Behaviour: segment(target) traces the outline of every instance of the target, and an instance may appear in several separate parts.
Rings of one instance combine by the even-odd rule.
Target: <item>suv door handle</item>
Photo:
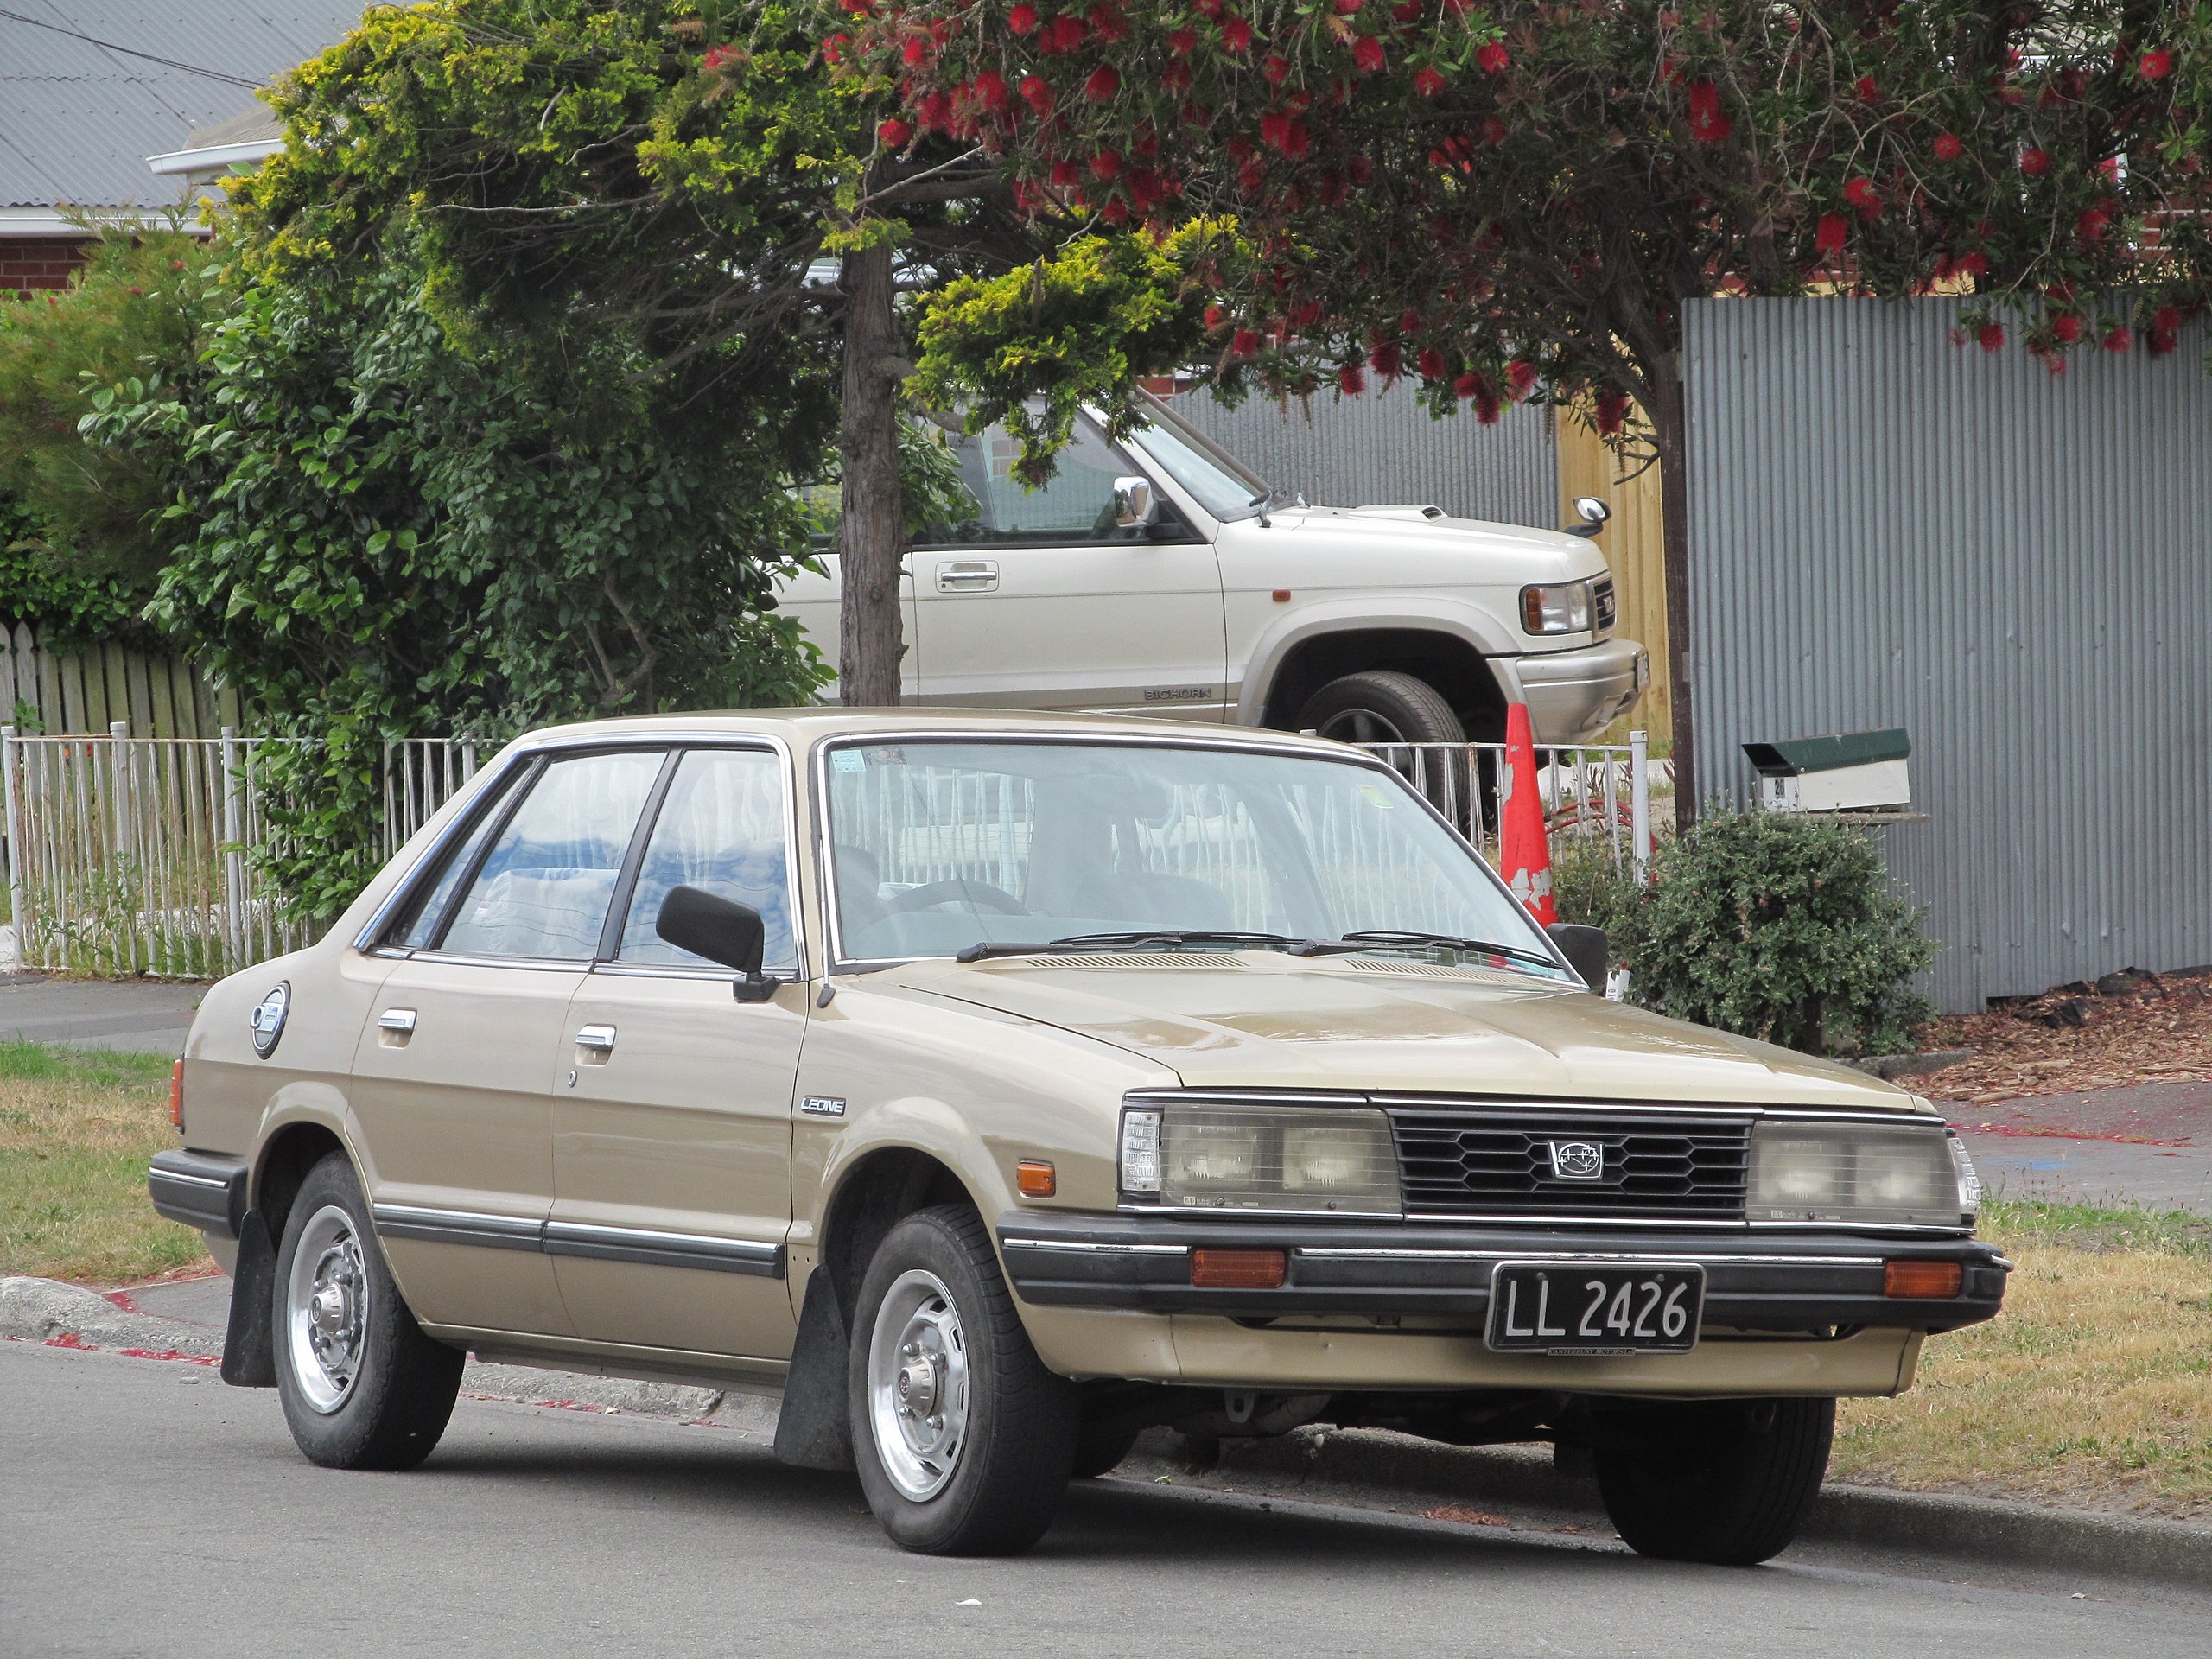
[[[941,563],[937,567],[936,585],[939,592],[995,591],[998,583],[998,566],[994,561],[967,561]]]
[[[577,1048],[604,1055],[612,1052],[615,1044],[616,1033],[613,1026],[593,1024],[581,1027],[575,1036]]]
[[[378,1019],[379,1030],[410,1034],[416,1028],[417,1016],[416,1010],[394,1008],[383,1011]]]

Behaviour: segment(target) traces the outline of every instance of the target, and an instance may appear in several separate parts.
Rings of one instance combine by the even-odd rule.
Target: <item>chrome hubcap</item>
[[[345,1402],[359,1373],[369,1316],[369,1293],[360,1242],[346,1210],[330,1204],[317,1211],[303,1228],[287,1281],[286,1349],[294,1378],[308,1404],[318,1413],[334,1413]]]
[[[894,1281],[879,1309],[871,1334],[868,1364],[869,1421],[880,1465],[901,1494],[918,1502],[941,1492],[955,1474],[965,1444],[969,1408],[968,1354],[958,1313],[944,1282],[925,1269],[911,1269]]]

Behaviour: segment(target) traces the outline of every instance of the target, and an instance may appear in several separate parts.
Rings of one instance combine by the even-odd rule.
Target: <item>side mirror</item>
[[[1609,941],[1605,929],[1584,925],[1554,923],[1545,929],[1553,944],[1592,992],[1604,995],[1610,965]]]
[[[1577,516],[1584,521],[1581,524],[1568,527],[1568,533],[1588,537],[1595,536],[1611,516],[1608,504],[1600,498],[1586,495],[1575,498],[1573,505]]]
[[[742,976],[733,988],[739,1001],[765,1001],[783,982],[763,977],[761,970],[765,945],[765,925],[758,911],[687,885],[672,887],[664,898],[656,925],[658,937],[678,948],[736,970]]]
[[[1154,486],[1148,479],[1135,476],[1124,476],[1115,479],[1113,489],[1114,518],[1116,527],[1127,530],[1148,528],[1155,522],[1158,513],[1158,503]]]

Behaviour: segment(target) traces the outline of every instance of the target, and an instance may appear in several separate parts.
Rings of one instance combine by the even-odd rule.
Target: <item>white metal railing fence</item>
[[[310,925],[293,918],[255,855],[276,840],[262,797],[263,761],[284,740],[242,737],[228,727],[216,739],[133,738],[126,722],[113,723],[105,737],[20,736],[12,726],[0,727],[0,782],[4,782],[7,879],[18,963],[26,967],[101,976],[219,976],[308,943]],[[475,744],[462,740],[410,740],[385,746],[382,842],[388,856],[475,772]]]

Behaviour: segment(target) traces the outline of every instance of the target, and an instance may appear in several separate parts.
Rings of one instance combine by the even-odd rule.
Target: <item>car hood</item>
[[[936,959],[888,970],[910,988],[1077,1032],[1172,1067],[1187,1087],[1522,1094],[1554,1097],[1846,1106],[1916,1109],[1913,1096],[1836,1063],[1669,1019],[1561,986],[1489,969],[1443,968],[1382,956],[1300,959],[1269,950],[1215,954],[1094,955],[1005,958],[966,965]]]

